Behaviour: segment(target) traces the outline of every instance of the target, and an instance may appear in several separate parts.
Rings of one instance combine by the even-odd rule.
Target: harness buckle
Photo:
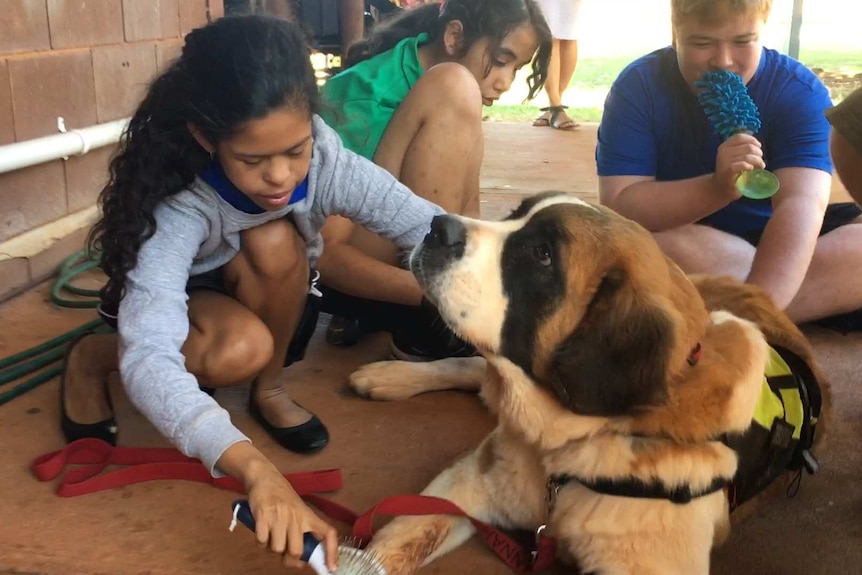
[[[556,504],[559,491],[562,485],[561,482],[553,477],[550,477],[547,482],[546,487],[546,513],[545,517],[546,523],[550,521],[550,517]]]
[[[547,526],[546,524],[541,524],[536,530],[534,536],[535,542],[534,549],[531,553],[531,566],[535,565],[539,555],[539,551],[541,546],[542,536],[543,532],[546,530]]]

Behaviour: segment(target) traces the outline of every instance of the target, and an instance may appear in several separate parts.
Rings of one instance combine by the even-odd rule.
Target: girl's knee
[[[462,119],[471,119],[476,121],[476,125],[481,126],[482,110],[482,94],[478,83],[470,71],[465,67],[456,63],[448,62],[435,65],[425,73],[414,86],[411,92],[415,91],[429,107],[432,113],[446,112],[455,114]]]
[[[234,385],[244,383],[257,375],[270,361],[274,352],[274,342],[270,331],[262,321],[251,320],[233,329],[225,330],[216,337],[205,355],[203,365],[205,373],[198,375],[208,383],[216,385]]]
[[[308,272],[308,262],[306,245],[302,237],[291,222],[285,218],[281,218],[243,232],[241,238],[241,249],[252,267],[261,274],[274,279],[291,277],[297,274],[307,276]]]

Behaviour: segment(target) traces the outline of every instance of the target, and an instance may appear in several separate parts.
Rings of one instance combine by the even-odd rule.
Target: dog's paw
[[[360,395],[379,401],[390,401],[407,399],[425,391],[415,376],[416,364],[402,361],[382,361],[363,365],[349,376],[350,386]]]

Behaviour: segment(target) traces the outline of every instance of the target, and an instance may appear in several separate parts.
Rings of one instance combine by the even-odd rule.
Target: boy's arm
[[[607,176],[599,178],[600,203],[639,223],[651,231],[661,231],[693,223],[712,214],[740,196],[722,191],[716,185],[712,174],[683,180],[659,182],[652,177],[636,176]]]
[[[643,225],[651,231],[660,231],[693,223],[715,212],[741,196],[734,185],[738,176],[743,171],[764,167],[760,142],[752,136],[738,133],[721,144],[718,149],[714,173],[687,179],[667,182],[658,182],[651,178],[628,176],[605,177],[600,179],[600,191],[602,203]]]
[[[830,196],[831,176],[826,172],[811,168],[783,168],[775,170],[780,182],[780,189],[773,200],[773,213],[762,235],[747,281],[763,287],[781,308],[786,308],[796,295],[809,268]]]

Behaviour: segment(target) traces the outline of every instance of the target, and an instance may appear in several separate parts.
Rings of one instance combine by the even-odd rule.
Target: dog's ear
[[[658,404],[666,398],[667,372],[674,336],[670,316],[657,304],[643,305],[634,298],[627,274],[622,270],[613,270],[604,276],[581,321],[573,333],[558,346],[552,357],[547,375],[550,386],[564,405],[579,414],[606,416],[622,415],[640,407]]]

